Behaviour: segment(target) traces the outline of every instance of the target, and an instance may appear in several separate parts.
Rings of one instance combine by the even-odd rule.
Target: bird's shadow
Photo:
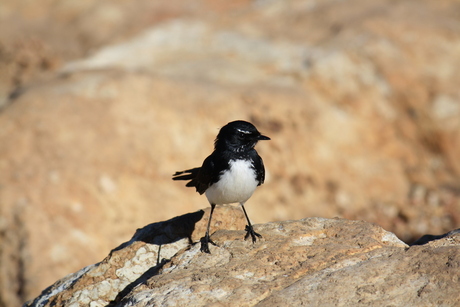
[[[162,245],[174,243],[184,238],[188,239],[190,244],[193,244],[191,236],[195,228],[195,224],[202,219],[204,213],[203,209],[199,211],[176,217],[166,221],[149,224],[142,228],[138,229],[130,240],[118,246],[110,252],[109,257],[114,253],[127,247],[136,242],[140,241],[145,243],[158,245],[158,253],[156,265],[145,272],[135,280],[126,286],[123,290],[119,292],[115,299],[106,306],[114,307],[119,303],[137,286],[144,283],[152,277],[158,274],[161,269],[169,260],[165,259],[161,259],[160,255]]]

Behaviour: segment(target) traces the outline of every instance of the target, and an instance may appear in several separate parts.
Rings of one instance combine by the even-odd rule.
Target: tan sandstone
[[[237,118],[251,121],[273,140],[257,145],[267,169],[266,181],[247,203],[248,214],[256,224],[316,217],[362,220],[379,225],[409,244],[425,234],[440,235],[460,227],[460,91],[460,24],[457,1],[367,0],[219,1],[169,1],[145,0],[31,1],[4,0],[0,12],[0,307],[18,306],[61,277],[103,259],[113,247],[128,240],[136,228],[208,207],[206,198],[170,179],[174,171],[198,166],[211,151],[215,135],[222,125]]]

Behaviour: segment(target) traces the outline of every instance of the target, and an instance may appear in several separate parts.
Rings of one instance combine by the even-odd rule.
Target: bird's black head
[[[224,150],[227,149],[232,150],[238,152],[242,152],[246,150],[252,149],[256,145],[259,140],[270,140],[270,138],[261,134],[254,125],[246,121],[238,120],[229,123],[221,128],[216,138],[215,143],[215,149],[220,149]]]

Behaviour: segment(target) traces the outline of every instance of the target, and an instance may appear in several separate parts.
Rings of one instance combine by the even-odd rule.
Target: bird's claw
[[[200,251],[206,253],[210,254],[209,245],[208,243],[210,243],[215,246],[217,246],[217,244],[212,241],[209,236],[205,236],[200,239],[201,246]]]
[[[255,244],[257,237],[261,238],[262,236],[254,231],[252,226],[246,225],[245,229],[246,233],[245,238],[244,236],[245,241],[250,235],[252,239],[253,244],[254,242]]]

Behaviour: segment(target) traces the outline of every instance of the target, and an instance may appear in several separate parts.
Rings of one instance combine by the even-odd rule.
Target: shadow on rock
[[[169,262],[169,260],[163,259],[162,262],[151,268],[145,272],[137,279],[131,283],[126,286],[123,290],[119,292],[115,299],[109,303],[106,307],[114,307],[118,305],[135,287],[146,282],[148,279],[158,274],[161,269],[165,264]]]
[[[460,233],[460,229],[456,229],[441,235],[424,235],[411,244],[410,245],[410,246],[419,245],[423,245],[429,243],[429,242],[437,240],[454,235]]]
[[[204,216],[204,210],[199,210],[199,211],[176,217],[169,220],[150,224],[142,228],[138,229],[130,240],[120,245],[111,251],[110,255],[115,252],[124,248],[132,244],[137,241],[153,244],[162,245],[172,243],[184,238],[188,238],[190,243],[192,243],[191,236],[195,228],[195,224]]]
[[[161,248],[162,245],[173,243],[187,237],[191,245],[193,243],[191,237],[195,228],[195,224],[204,216],[204,210],[199,210],[199,211],[187,214],[162,222],[153,223],[139,229],[137,229],[133,237],[128,241],[122,244],[111,251],[109,257],[115,252],[125,248],[137,241],[140,241],[145,243],[158,245],[157,261],[156,265],[145,272],[138,278],[128,285],[120,292],[118,294],[114,300],[110,302],[107,306],[115,306],[138,285],[144,283],[150,278],[158,273],[165,264],[169,262],[169,259],[164,259],[160,260]]]
[[[168,258],[187,244],[181,244],[174,246],[174,243],[186,238],[192,243],[191,237],[197,223],[204,216],[204,210],[195,212],[176,217],[166,221],[150,224],[137,230],[131,239],[112,250],[104,260],[65,277],[43,291],[39,297],[24,304],[24,306],[40,307],[45,306],[59,306],[79,304],[83,301],[92,299],[89,295],[81,294],[73,298],[71,293],[92,289],[83,293],[90,293],[109,287],[111,291],[104,291],[105,295],[98,298],[110,302],[108,306],[114,306],[119,302],[138,285],[143,283],[151,277],[158,274],[162,267],[169,262]],[[162,245],[166,260],[160,257]],[[149,247],[145,247],[137,242],[143,242],[152,245]],[[117,279],[116,283],[110,284],[109,281]],[[115,279],[112,272],[117,272]],[[110,301],[108,297],[116,297]],[[117,286],[122,283],[126,286]],[[157,245],[159,250],[154,250]],[[142,274],[141,270],[145,270]]]

